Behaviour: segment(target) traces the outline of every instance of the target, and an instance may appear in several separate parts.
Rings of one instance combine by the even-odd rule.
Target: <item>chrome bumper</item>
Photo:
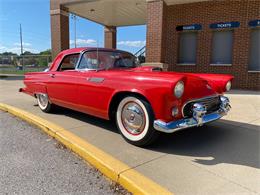
[[[206,123],[220,119],[222,117],[228,113],[230,109],[231,108],[230,103],[228,98],[224,96],[220,96],[221,104],[219,108],[216,112],[208,114],[204,114],[207,112],[206,108],[203,104],[197,103],[196,102],[193,106],[193,117],[189,118],[181,119],[182,120],[172,121],[167,123],[160,120],[155,120],[154,123],[154,128],[159,131],[167,133],[172,133],[179,130],[191,127],[201,126]]]

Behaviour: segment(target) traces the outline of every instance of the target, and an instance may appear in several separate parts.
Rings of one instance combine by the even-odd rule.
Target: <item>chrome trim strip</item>
[[[79,58],[75,67],[75,70],[79,71],[82,70],[84,69],[79,69],[78,67],[81,61],[82,57],[86,50],[87,52],[87,49],[86,49],[85,49],[81,51],[79,57]]]
[[[101,83],[106,79],[99,77],[90,77],[92,78],[88,78],[89,83],[90,82],[97,83]]]
[[[211,95],[213,96],[202,97],[204,98],[193,99],[186,102],[185,103],[182,107],[182,116],[185,117],[184,114],[184,107],[189,103],[203,100],[213,98],[221,96],[219,95]]]

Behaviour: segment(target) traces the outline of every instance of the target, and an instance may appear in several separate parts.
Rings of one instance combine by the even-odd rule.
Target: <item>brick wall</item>
[[[104,29],[104,44],[105,48],[111,48],[115,49],[116,48],[117,40],[117,28],[112,26],[105,26]]]
[[[53,60],[59,52],[66,49],[69,49],[69,21],[68,10],[64,7],[60,5],[58,7],[55,3],[57,2],[53,0],[51,2],[51,7],[58,8],[56,9],[52,9],[50,10],[51,20],[51,40],[52,50],[52,54]]]
[[[260,18],[260,0],[241,0],[239,1],[213,1],[178,5],[166,6],[164,10],[166,20],[162,23],[164,28],[163,38],[165,46],[161,52],[165,55],[161,57],[160,61],[169,64],[169,70],[172,71],[195,72],[232,74],[235,78],[233,85],[235,88],[260,90],[260,72],[248,73],[249,42],[250,30],[248,26],[248,21]],[[232,21],[236,21],[240,22],[240,28],[234,28],[233,53],[232,66],[210,66],[212,42],[212,34],[213,30],[209,28],[209,24],[220,22],[230,22]],[[202,30],[198,31],[197,54],[197,64],[194,66],[185,66],[177,65],[178,49],[179,32],[176,31],[176,26],[181,25],[185,25],[196,24],[194,23],[202,24]],[[160,31],[160,25],[158,25],[158,19],[154,18],[148,18],[148,27],[153,26],[153,32],[148,32],[147,35],[148,36],[147,41],[148,59],[153,57],[148,57],[154,55],[156,60],[158,60],[156,56],[158,51],[158,46],[149,37],[152,36],[148,33],[155,33],[156,30]],[[152,6],[148,5],[148,9],[156,9]],[[157,10],[149,10],[154,12]]]
[[[146,59],[147,62],[159,62],[164,63],[166,43],[165,41],[166,37],[166,31],[165,24],[167,20],[166,16],[166,7],[167,7],[164,1],[162,0],[156,0],[148,2],[147,9],[147,33],[146,37],[147,41],[146,49],[147,47],[146,54],[147,58]]]

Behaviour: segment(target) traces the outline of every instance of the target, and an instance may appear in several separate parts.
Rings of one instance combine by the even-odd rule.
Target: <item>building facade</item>
[[[104,16],[106,19],[101,19],[100,14],[82,16],[105,25],[104,31],[105,47],[116,48],[116,27],[139,24],[147,24],[146,50],[146,64],[150,64],[163,67],[169,71],[188,72],[232,74],[235,78],[233,84],[234,88],[256,90],[260,89],[260,0],[228,0],[224,1],[186,0],[131,0],[133,1],[126,0],[121,6],[129,6],[128,13],[122,21]],[[54,5],[51,0],[52,29],[52,45],[54,52],[58,52],[69,47],[67,31],[68,27],[64,22],[64,17],[68,17],[63,12],[72,12],[81,16],[80,9],[77,14],[76,5],[79,1],[67,0],[58,2],[54,0],[57,9],[52,9]],[[99,7],[92,2],[92,4],[86,4],[86,9],[92,8],[94,11]],[[119,14],[121,13],[120,7],[120,1],[115,0]],[[114,17],[120,17],[120,15],[115,15]],[[100,1],[97,1],[100,8]],[[142,14],[136,14],[142,11]],[[109,4],[113,4],[111,0]],[[113,12],[117,11],[113,8]],[[131,12],[135,17],[131,16]]]

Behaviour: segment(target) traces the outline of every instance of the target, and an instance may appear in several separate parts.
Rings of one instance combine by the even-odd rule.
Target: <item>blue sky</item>
[[[49,0],[0,0],[0,52],[9,51],[20,54],[19,24],[22,24],[24,51],[30,51],[36,53],[51,48],[50,31]],[[131,27],[121,27],[117,29],[117,45],[119,49],[127,50],[133,52],[135,52],[145,44],[146,30],[146,26],[133,26]],[[96,46],[98,41],[98,45],[103,47],[103,26],[79,17],[77,19],[77,45],[82,46]],[[74,47],[73,40],[74,42],[74,34],[73,21],[70,16],[70,31],[71,47]]]

